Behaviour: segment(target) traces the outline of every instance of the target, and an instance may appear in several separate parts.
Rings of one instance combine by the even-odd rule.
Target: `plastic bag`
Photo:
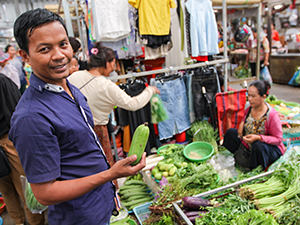
[[[300,67],[298,67],[296,72],[294,74],[290,81],[288,83],[289,85],[296,86],[300,86]]]
[[[20,178],[24,194],[26,204],[29,210],[34,214],[40,214],[48,208],[48,207],[41,204],[37,201],[32,191],[30,184],[27,179],[26,177],[21,175]]]
[[[151,99],[150,101],[151,107],[151,120],[153,124],[156,124],[165,120],[169,117],[168,116],[165,109],[163,104],[158,94],[154,94]]]
[[[260,78],[261,80],[265,80],[265,81],[269,82],[270,85],[272,85],[272,79],[271,75],[267,66],[265,66],[261,69],[260,74]]]

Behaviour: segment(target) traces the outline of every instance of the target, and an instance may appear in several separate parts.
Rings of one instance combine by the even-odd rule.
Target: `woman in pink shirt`
[[[285,153],[285,148],[282,141],[282,128],[279,116],[276,111],[265,102],[265,98],[267,97],[270,86],[268,82],[258,80],[251,83],[248,89],[248,98],[250,105],[245,111],[244,121],[240,125],[238,130],[232,128],[227,131],[224,137],[224,141],[223,145],[234,154],[236,163],[242,167],[249,169],[253,169],[260,165],[265,169],[272,163]]]

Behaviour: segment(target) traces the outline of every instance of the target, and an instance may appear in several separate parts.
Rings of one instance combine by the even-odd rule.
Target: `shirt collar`
[[[41,92],[44,90],[52,91],[53,92],[60,93],[64,91],[64,90],[61,86],[53,84],[50,84],[45,82],[39,78],[33,73],[32,74],[30,78],[30,85],[35,88]]]

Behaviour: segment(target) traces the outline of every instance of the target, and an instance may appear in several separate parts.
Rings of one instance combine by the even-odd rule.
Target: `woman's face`
[[[14,46],[10,46],[8,49],[7,53],[10,55],[10,58],[14,58],[14,57],[16,54],[16,50]]]
[[[258,90],[255,86],[250,86],[248,89],[248,98],[250,105],[252,108],[256,108],[264,104],[264,101],[266,97],[266,95],[260,96]]]
[[[103,75],[109,76],[109,74],[115,70],[116,70],[116,59],[114,59],[110,62],[108,62],[106,63],[106,67],[105,74]]]

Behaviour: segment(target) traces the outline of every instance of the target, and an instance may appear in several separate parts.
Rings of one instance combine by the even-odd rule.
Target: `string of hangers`
[[[132,78],[146,76],[155,74],[166,73],[170,73],[182,70],[184,70],[202,67],[214,65],[227,63],[229,62],[228,58],[224,58],[226,59],[221,59],[210,61],[204,62],[181,66],[164,68],[164,69],[155,70],[140,72],[134,72],[123,75],[117,76],[118,77],[109,78],[116,80]]]

